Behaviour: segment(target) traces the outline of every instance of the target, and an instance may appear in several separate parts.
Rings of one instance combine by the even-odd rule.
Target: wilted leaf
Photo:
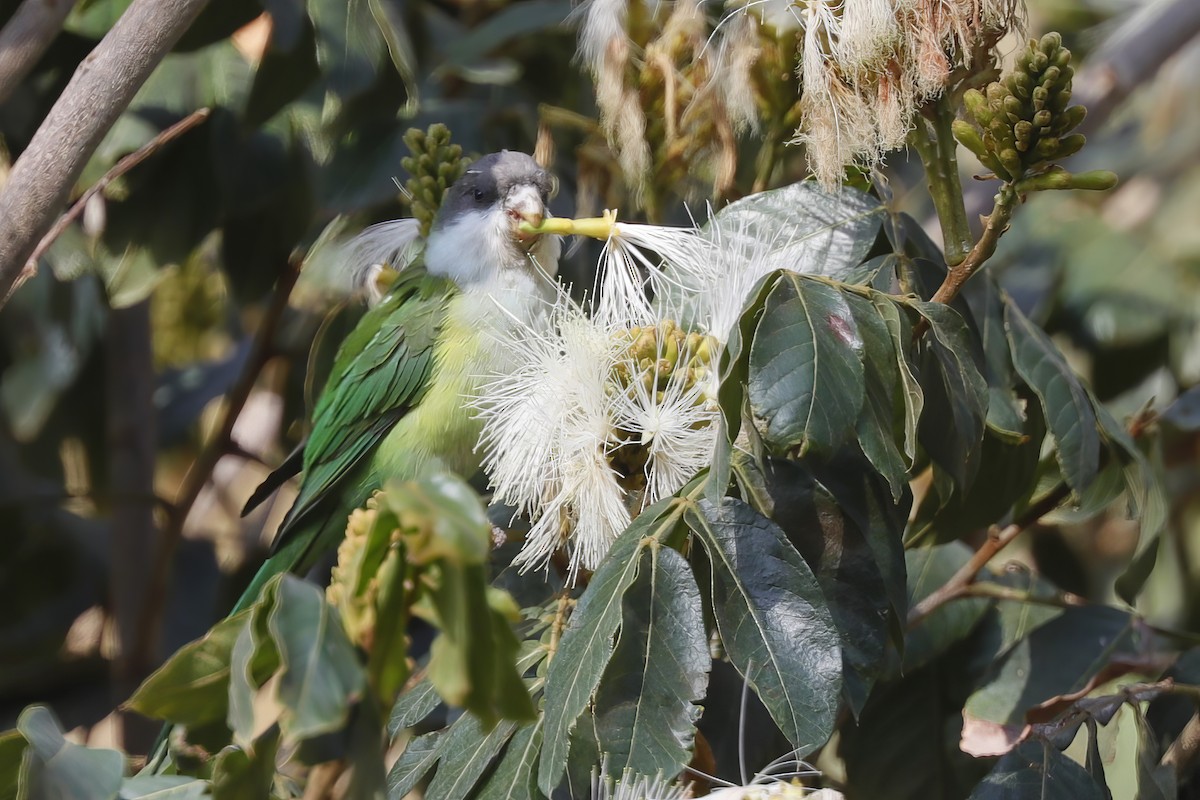
[[[838,633],[820,587],[811,570],[776,525],[742,502],[728,497],[719,506],[703,500],[686,514],[689,526],[705,547],[712,570],[713,611],[728,656],[757,693],[783,732],[803,755],[822,745],[832,731],[841,687],[841,655]]]
[[[703,699],[711,661],[703,622],[699,590],[687,562],[671,548],[653,545],[643,548],[636,578],[623,595],[621,633],[596,693],[596,730],[611,773],[619,776],[626,768],[643,775],[677,774],[691,757],[695,721],[701,714],[696,702]]]

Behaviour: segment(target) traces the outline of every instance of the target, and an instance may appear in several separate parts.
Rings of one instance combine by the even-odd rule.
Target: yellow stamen
[[[540,225],[534,226],[526,222],[520,224],[519,229],[520,233],[537,235],[542,234],[580,235],[601,240],[606,240],[614,234],[616,227],[616,212],[612,210],[606,210],[602,217],[577,219],[557,217],[544,219]]]

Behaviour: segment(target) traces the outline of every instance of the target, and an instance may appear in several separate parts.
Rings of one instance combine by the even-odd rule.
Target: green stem
[[[972,246],[972,239],[968,223],[955,154],[956,142],[951,131],[954,115],[948,99],[944,94],[932,104],[932,125],[920,118],[908,139],[918,153],[925,169],[929,190],[936,209],[943,234],[944,252],[947,265],[954,266],[963,262]]]

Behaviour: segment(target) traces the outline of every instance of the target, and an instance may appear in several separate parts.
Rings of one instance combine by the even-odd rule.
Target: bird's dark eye
[[[478,188],[474,190],[473,194],[475,201],[479,202],[483,202],[486,198],[486,192],[483,190]]]

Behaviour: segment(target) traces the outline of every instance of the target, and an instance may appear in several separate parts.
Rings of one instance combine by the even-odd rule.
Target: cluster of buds
[[[631,406],[640,410],[669,407],[682,401],[699,410],[715,411],[717,407],[712,397],[713,359],[719,346],[713,337],[685,330],[668,318],[653,325],[631,327],[620,331],[616,336],[621,345],[621,352],[612,368],[608,390],[613,394],[621,395]],[[648,477],[646,467],[651,458],[656,430],[641,419],[634,425],[623,425],[619,418],[614,433],[615,445],[608,453],[609,463],[620,477],[619,481],[627,492],[640,493],[645,489]],[[713,422],[710,416],[699,416],[689,424],[692,429],[707,427]]]
[[[403,569],[402,558],[399,549],[390,547],[390,541],[397,531],[378,531],[381,521],[376,499],[372,498],[364,509],[356,509],[349,517],[345,536],[338,548],[336,565],[332,569],[331,581],[326,590],[327,601],[337,610],[344,629],[352,642],[367,652],[372,651],[378,614],[381,576],[386,577],[397,569]],[[384,556],[382,565],[374,561],[381,536],[389,540],[383,551]]]
[[[992,170],[1002,180],[1014,182],[1049,163],[1068,157],[1081,149],[1085,140],[1083,134],[1070,134],[1084,119],[1087,110],[1082,106],[1069,106],[1074,71],[1070,64],[1071,52],[1063,46],[1058,33],[1048,33],[1039,41],[1032,41],[1019,58],[1015,68],[1004,80],[992,82],[983,92],[971,88],[964,94],[964,103],[968,113],[978,127],[962,120],[955,121],[953,131],[959,142],[976,154],[983,165]]]
[[[411,205],[413,217],[420,222],[420,236],[427,237],[445,192],[465,171],[468,161],[464,159],[461,146],[450,143],[451,132],[444,124],[438,123],[430,126],[427,132],[414,128],[405,133],[404,140],[412,155],[402,159],[401,164],[411,177],[405,182],[405,192]]]

